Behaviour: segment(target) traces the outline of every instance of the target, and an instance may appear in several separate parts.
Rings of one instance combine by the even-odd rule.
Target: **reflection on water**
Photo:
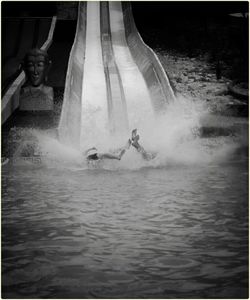
[[[248,169],[246,160],[220,164],[209,164],[201,166],[175,166],[156,168],[144,168],[137,170],[92,170],[47,168],[43,166],[27,167],[9,166],[2,170],[2,297],[7,298],[244,298],[248,297]]]

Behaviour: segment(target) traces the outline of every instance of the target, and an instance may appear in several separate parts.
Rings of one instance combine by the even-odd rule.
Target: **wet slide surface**
[[[92,138],[90,132],[103,131],[107,125],[108,120],[107,115],[106,85],[103,67],[102,52],[100,30],[100,9],[99,2],[92,2],[94,3],[87,2],[87,15],[86,38],[86,47],[83,79],[81,100],[82,102],[82,109],[81,113],[82,117],[81,132],[81,139]]]
[[[102,143],[109,134],[120,135],[126,134],[134,127],[145,127],[142,125],[154,118],[154,112],[152,103],[147,86],[141,73],[131,54],[127,43],[125,34],[122,7],[120,2],[87,2],[87,5],[79,5],[79,16],[85,15],[86,21],[85,26],[78,26],[72,52],[77,51],[77,42],[81,36],[86,36],[82,42],[84,61],[81,65],[81,69],[82,83],[79,79],[76,86],[71,83],[71,74],[75,73],[76,66],[69,67],[66,83],[64,101],[59,129],[60,134],[64,139],[70,143],[84,145],[90,145],[94,138],[97,144]],[[73,111],[71,106],[74,105],[73,94],[77,99],[79,106],[76,111]],[[67,120],[77,119],[78,123],[74,121],[71,125]],[[72,54],[69,61],[73,61],[75,59]],[[78,18],[78,23],[83,21]],[[78,135],[74,134],[78,131]],[[73,136],[75,140],[71,140]]]
[[[114,58],[117,64],[121,78],[124,90],[126,101],[129,122],[130,126],[135,127],[140,124],[143,120],[152,118],[152,106],[150,96],[146,84],[142,75],[139,70],[139,69],[132,56],[127,43],[124,28],[123,14],[122,9],[121,2],[109,2],[110,14],[110,24],[112,40],[112,44],[114,52]]]
[[[118,128],[119,131],[123,130],[124,132],[128,127],[127,112],[126,101],[122,81],[114,54],[112,42],[110,23],[109,6],[109,2],[101,2],[101,32],[102,48],[104,69],[107,89],[107,98],[109,106],[109,116],[111,131],[115,132]]]

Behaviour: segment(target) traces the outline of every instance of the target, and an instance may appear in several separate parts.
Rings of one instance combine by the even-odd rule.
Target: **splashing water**
[[[106,133],[95,131],[95,127],[90,126],[88,131],[85,132],[85,140],[81,149],[77,149],[71,146],[60,143],[52,131],[44,131],[33,129],[22,130],[19,134],[24,137],[28,135],[33,137],[34,141],[38,144],[39,151],[42,155],[44,164],[48,167],[53,167],[74,168],[79,167],[84,169],[89,168],[101,168],[114,170],[121,169],[139,169],[145,167],[163,167],[180,164],[184,165],[207,164],[213,162],[219,162],[228,158],[235,150],[239,146],[237,140],[231,137],[201,138],[199,133],[201,117],[207,113],[206,109],[202,103],[195,103],[191,100],[181,97],[175,103],[169,104],[167,111],[156,118],[149,120],[134,120],[134,125],[137,127],[140,138],[139,143],[144,147],[146,151],[158,153],[156,158],[150,161],[145,161],[133,146],[130,147],[120,161],[114,160],[105,160],[90,166],[86,164],[86,161],[82,153],[88,148],[95,146],[99,152],[111,152],[118,148],[122,147],[130,137],[131,133],[111,135],[108,131]]]

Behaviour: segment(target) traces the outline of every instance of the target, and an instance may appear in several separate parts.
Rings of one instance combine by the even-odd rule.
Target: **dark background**
[[[206,56],[207,60],[212,63],[221,65],[224,70],[224,75],[236,81],[243,81],[248,82],[249,78],[248,72],[249,58],[249,43],[248,38],[249,34],[248,21],[246,14],[249,10],[249,4],[245,1],[237,1],[231,2],[227,1],[211,2],[188,2],[184,1],[172,2],[132,2],[134,16],[137,27],[145,42],[155,49],[170,51],[185,55],[189,57]],[[232,13],[241,13],[246,17],[234,17],[229,15]]]
[[[249,5],[248,1],[192,1],[189,2],[185,1],[133,1],[131,2],[136,25],[145,42],[154,49],[162,50],[160,49],[175,51],[193,58],[204,54],[210,62],[221,62],[231,68],[227,76],[237,81],[244,81],[248,82],[248,56],[249,51],[248,42],[249,31],[248,24],[248,17],[237,18],[229,15],[231,13],[241,13],[246,14],[249,10]],[[50,16],[55,15],[58,11],[58,6],[68,2],[41,1],[37,2],[21,1],[17,2],[2,2],[2,17],[40,16]],[[57,29],[57,38],[66,39],[65,30],[62,30],[60,34]]]
[[[131,1],[134,13],[138,21],[144,23],[147,27],[156,26],[164,24],[166,20],[166,16],[174,20],[177,15],[189,18],[190,16],[195,17],[211,16],[220,15],[218,16],[226,15],[230,13],[241,12],[248,12],[248,1]],[[2,16],[20,16],[29,14],[31,16],[51,16],[56,13],[58,4],[63,3],[59,1],[12,1],[10,2],[2,2]]]

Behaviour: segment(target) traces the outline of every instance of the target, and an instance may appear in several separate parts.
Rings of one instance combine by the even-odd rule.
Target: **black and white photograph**
[[[1,1],[1,177],[1,299],[249,299],[249,37],[249,1]]]

